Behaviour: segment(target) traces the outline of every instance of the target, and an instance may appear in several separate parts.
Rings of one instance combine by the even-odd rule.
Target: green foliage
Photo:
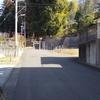
[[[85,16],[82,20],[82,24],[87,27],[91,24],[93,23],[94,17],[95,16],[89,15]]]
[[[89,14],[87,15],[82,19],[78,22],[78,31],[83,31],[83,29],[87,28],[92,25],[95,24],[96,24],[97,21],[95,19],[95,13],[91,13],[93,14]]]
[[[75,19],[77,22],[81,19],[79,18],[82,18],[82,13],[80,9],[76,12]]]
[[[79,11],[79,7],[78,3],[74,0],[72,0],[69,7],[70,11],[69,14],[70,12],[69,19],[72,20],[76,17],[75,16],[77,11]]]
[[[100,15],[100,12],[94,12],[94,9],[93,0],[85,0],[83,3],[83,0],[80,4],[79,2],[79,9],[76,14],[75,19],[78,24],[77,27],[77,31],[80,32],[84,31],[90,26],[97,23],[96,19],[95,18]]]
[[[92,13],[94,11],[94,7],[93,0],[86,0],[84,6],[83,10],[83,14],[86,15]]]
[[[77,35],[77,27],[78,23],[76,22],[72,24],[71,24],[68,31],[68,35]]]
[[[24,40],[24,36],[20,35],[18,36],[19,44],[20,49],[22,49],[25,41]]]
[[[64,9],[60,9],[60,11],[58,10],[56,10],[60,12],[57,12],[57,16],[58,15],[56,19],[58,19],[58,21],[59,25],[58,23],[59,27],[58,25],[59,28],[57,32],[56,36],[62,36],[66,34],[68,29],[67,28],[66,26],[70,23],[70,20],[74,20],[75,14],[78,9],[78,5],[76,1],[74,0],[73,0],[70,2],[67,1],[66,3],[66,0],[62,0],[64,1],[63,4],[61,0],[58,0],[57,4],[59,5],[60,3],[60,7]]]
[[[94,12],[94,18],[98,18],[96,17],[100,16],[100,11],[96,11],[98,12]]]
[[[78,4],[73,0],[74,1],[70,2],[66,0],[54,0],[50,1],[52,0],[47,1],[43,0],[39,1],[41,0],[36,0],[34,1],[30,0],[27,2],[42,4],[53,4],[40,7],[42,6],[34,7],[31,11],[33,12],[30,12],[34,14],[31,17],[30,15],[30,20],[32,17],[32,21],[30,21],[31,26],[33,31],[38,36],[44,36],[48,35],[57,36],[63,36],[63,35],[67,33],[65,33],[67,29],[66,28],[67,24],[68,26],[69,20],[70,18],[72,21],[78,8]],[[31,7],[29,8],[31,9]]]
[[[24,36],[20,35],[18,35],[19,48],[22,49],[25,41],[24,38]],[[13,37],[9,39],[12,41],[15,41],[15,37]]]

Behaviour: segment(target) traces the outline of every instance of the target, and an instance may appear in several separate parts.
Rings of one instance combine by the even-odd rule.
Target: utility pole
[[[18,39],[17,26],[18,18],[17,17],[18,5],[18,0],[15,0],[15,50],[16,48],[15,54],[17,57],[17,51],[18,43]]]
[[[20,16],[25,16],[25,14],[20,15],[18,16],[18,15],[22,10],[26,8],[26,4],[19,12],[18,9],[18,2],[24,1],[26,0],[10,0],[15,3],[15,56],[19,55],[18,54],[17,50],[18,52],[18,44],[19,46],[18,37],[18,31],[17,33],[18,27],[18,17]],[[25,28],[26,23],[24,26]],[[26,32],[23,33],[26,34]],[[26,38],[26,37],[25,36],[25,38]],[[25,41],[26,41],[26,40],[25,39]],[[26,44],[25,43],[25,45],[26,45]]]
[[[18,1],[25,1],[23,0],[11,0],[15,2],[15,55],[17,56],[18,43],[18,34],[17,30],[18,26],[18,13],[24,9],[26,7],[23,7],[19,12],[18,9]]]

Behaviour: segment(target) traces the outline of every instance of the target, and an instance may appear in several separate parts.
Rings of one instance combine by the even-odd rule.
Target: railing
[[[10,56],[15,56],[16,51],[18,55],[18,49],[16,50],[15,46],[15,42],[13,41],[0,41],[0,54],[2,54],[6,56],[12,55]]]
[[[15,48],[10,47],[6,47],[4,48],[0,48],[0,53],[6,56],[10,56],[8,55],[14,56],[15,54]]]

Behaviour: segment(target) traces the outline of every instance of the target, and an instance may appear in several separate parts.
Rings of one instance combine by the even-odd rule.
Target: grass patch
[[[20,59],[20,57],[9,56],[5,56],[7,57],[0,58],[0,63],[1,63],[4,64],[2,63],[11,64],[17,64]]]
[[[79,49],[59,49],[55,50],[51,50],[51,52],[56,53],[62,54],[75,55],[79,55]]]

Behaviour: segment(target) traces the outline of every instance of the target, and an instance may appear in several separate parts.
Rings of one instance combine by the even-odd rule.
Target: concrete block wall
[[[83,43],[80,43],[79,46],[79,60],[82,62],[95,66],[100,68],[100,39],[96,40]]]
[[[87,42],[86,47],[86,62],[89,64],[93,65],[97,65],[96,62],[96,49],[97,51],[96,45],[96,41],[90,41],[92,42]]]
[[[97,34],[92,34],[94,35],[89,35],[88,38],[85,34],[85,36],[80,36],[80,42],[84,42],[94,40],[98,39],[97,38]]]
[[[54,47],[61,45],[63,45],[64,48],[78,48],[79,46],[79,37],[66,37],[63,42],[62,44],[61,42],[63,38],[48,38],[44,40],[45,42],[45,48],[50,50]]]
[[[59,45],[62,39],[63,38],[47,38],[43,41],[45,41],[45,49],[51,50],[55,47]]]
[[[63,46],[66,48],[78,48],[79,46],[79,37],[66,37],[64,41]]]
[[[87,38],[86,36],[78,37],[80,36],[72,37],[58,38],[48,38],[44,39],[45,43],[45,48],[50,50],[54,47],[61,45],[63,45],[64,48],[79,48],[79,43],[82,42],[82,43],[88,41],[96,40],[97,38],[97,34],[92,34],[94,35],[89,35]],[[63,39],[63,44],[62,42]]]
[[[97,67],[98,65],[100,68],[100,39],[99,39],[95,42],[97,43],[96,47],[97,45],[96,57],[97,61],[96,59],[97,63]]]

